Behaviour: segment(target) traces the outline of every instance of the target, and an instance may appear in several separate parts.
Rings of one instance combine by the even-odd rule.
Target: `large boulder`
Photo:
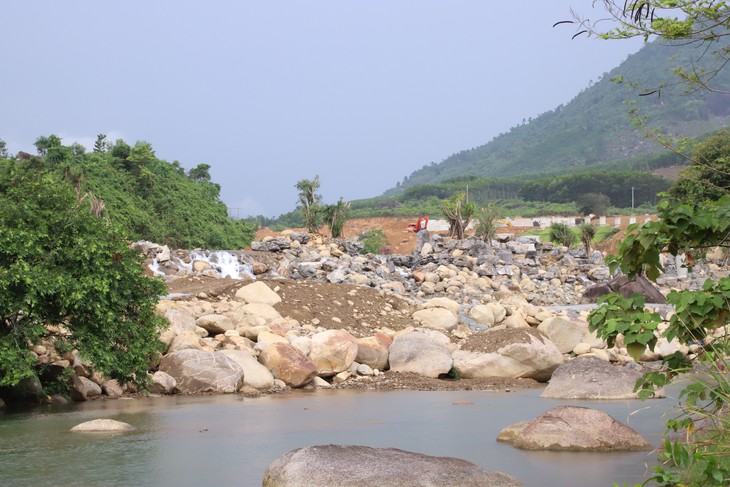
[[[608,399],[633,399],[639,396],[633,391],[636,381],[643,375],[643,371],[636,365],[616,366],[592,356],[582,356],[565,363],[556,369],[541,396],[546,398],[599,400]],[[654,394],[658,397],[663,396],[663,391],[658,391]]]
[[[300,387],[310,382],[317,374],[317,367],[312,361],[297,348],[287,343],[276,342],[271,344],[262,351],[259,357],[259,361],[270,370],[275,378],[280,380],[291,387]]]
[[[370,337],[361,338],[357,339],[358,349],[356,360],[358,363],[367,365],[373,369],[384,370],[388,365],[389,348],[392,343],[391,339],[381,333],[377,333]]]
[[[581,303],[595,303],[600,296],[612,293],[618,293],[628,298],[634,294],[639,294],[645,297],[645,303],[652,303],[665,304],[666,300],[664,296],[654,285],[649,279],[644,276],[637,277],[633,280],[629,280],[626,276],[618,276],[605,283],[601,283],[590,286],[585,291],[581,299]]]
[[[258,389],[267,390],[272,388],[274,384],[274,379],[273,375],[268,368],[260,363],[255,356],[248,352],[239,350],[222,350],[220,352],[239,364],[244,369],[244,385]]]
[[[161,371],[157,371],[151,375],[150,380],[149,391],[154,394],[173,394],[177,386],[177,381],[173,377],[166,373]]]
[[[640,451],[651,450],[652,446],[640,435],[629,426],[616,420],[603,411],[588,408],[569,406],[560,406],[546,412],[531,421],[508,426],[505,434],[500,433],[498,441],[511,441],[514,447],[529,450],[576,451]]]
[[[449,338],[439,332],[432,330],[404,332],[396,337],[390,347],[389,363],[391,371],[400,372],[411,372],[428,377],[436,378],[440,375],[448,373],[452,369],[453,362],[449,346],[450,342]]]
[[[196,324],[207,331],[210,335],[222,334],[229,330],[235,329],[235,324],[228,316],[217,314],[210,314],[202,316],[196,320]]]
[[[458,323],[458,318],[456,314],[446,308],[438,307],[433,307],[419,310],[413,313],[412,318],[415,321],[425,327],[441,330],[449,331],[455,328]]]
[[[521,378],[530,378],[543,382],[548,380],[559,365],[563,363],[563,356],[553,343],[538,331],[531,328],[513,328],[475,332],[461,344],[461,348],[453,353],[454,367],[462,378],[502,377]]]
[[[587,323],[584,327],[576,321],[560,316],[544,319],[536,329],[545,334],[556,346],[561,353],[568,353],[572,352],[576,345],[582,341],[584,335],[587,331]]]
[[[177,390],[185,394],[191,394],[211,392],[216,393],[236,393],[243,384],[244,370],[240,365],[220,352],[209,352],[200,350],[184,349],[166,355],[161,359],[159,370],[167,373],[177,381]]]
[[[515,487],[523,485],[514,478],[500,472],[487,471],[468,461],[449,457],[435,457],[392,448],[377,448],[349,445],[324,445],[301,448],[291,451],[276,459],[265,471],[262,487],[405,487],[409,486],[430,487]]]
[[[100,386],[88,378],[81,376],[74,375],[71,375],[69,393],[72,399],[76,401],[85,401],[89,398],[99,396],[102,394],[102,390]]]
[[[235,295],[235,300],[239,301],[243,301],[247,303],[261,303],[273,306],[281,302],[280,296],[267,285],[264,282],[259,281],[246,285],[238,290]]]
[[[283,318],[274,307],[268,304],[264,303],[248,303],[241,308],[241,312],[242,311],[255,317],[259,317],[264,320],[268,323],[276,320],[280,320]]]
[[[187,330],[187,329],[174,336],[167,349],[168,354],[181,350],[190,349],[202,350],[203,346],[201,342],[201,337],[193,330]]]
[[[332,376],[348,369],[352,364],[357,356],[358,346],[355,338],[351,334],[344,330],[328,330],[316,334],[312,336],[309,358],[314,362],[317,368],[319,376],[324,377]]]

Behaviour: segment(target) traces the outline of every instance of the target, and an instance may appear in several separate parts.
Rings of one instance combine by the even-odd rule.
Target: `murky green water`
[[[426,392],[320,391],[249,399],[237,396],[171,397],[81,403],[62,409],[36,409],[32,411],[0,413],[0,486],[260,486],[265,468],[278,456],[295,448],[318,444],[353,444],[380,447],[394,447],[426,454],[463,458],[490,470],[499,470],[518,477],[526,486],[611,486],[613,482],[639,482],[656,456],[652,453],[601,453],[525,452],[494,441],[500,428],[517,421],[530,419],[559,404],[596,407],[629,424],[655,445],[659,443],[665,412],[671,404],[668,400],[603,402],[561,401],[538,398],[540,389],[502,393],[471,391],[447,392]],[[128,434],[70,433],[69,429],[80,422],[103,417],[128,422],[138,429]]]

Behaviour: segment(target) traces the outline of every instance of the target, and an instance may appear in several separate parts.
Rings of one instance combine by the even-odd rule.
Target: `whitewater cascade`
[[[244,254],[238,255],[232,252],[223,250],[213,251],[206,250],[202,251],[195,250],[188,253],[189,259],[184,260],[177,256],[172,256],[171,259],[179,269],[188,271],[192,273],[194,271],[193,267],[195,262],[204,262],[209,264],[212,271],[216,274],[215,277],[223,278],[228,277],[234,279],[244,279],[244,276],[255,280],[252,264],[252,259],[248,256]],[[148,267],[156,275],[165,275],[160,269],[160,264],[155,257]]]

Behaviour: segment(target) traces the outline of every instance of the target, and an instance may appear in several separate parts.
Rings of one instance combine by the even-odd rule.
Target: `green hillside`
[[[648,44],[609,73],[605,73],[598,82],[580,92],[573,100],[512,129],[481,146],[456,153],[440,163],[426,166],[414,172],[395,188],[384,193],[393,195],[420,184],[431,184],[466,176],[489,177],[531,175],[554,172],[570,172],[591,169],[646,169],[633,163],[639,160],[646,161],[644,156],[662,151],[660,146],[644,136],[642,132],[633,126],[627,111],[635,105],[652,126],[674,135],[696,136],[725,126],[730,115],[730,99],[702,90],[687,94],[684,85],[672,84],[676,78],[671,69],[677,66],[704,66],[713,59],[697,46],[669,46],[659,41]],[[730,74],[726,71],[713,80],[715,86],[730,87]],[[647,88],[662,87],[649,96],[638,96],[640,92],[631,88],[632,83]],[[621,76],[625,82],[618,84],[611,80]],[[724,46],[718,45],[712,49],[719,49]]]
[[[145,239],[176,248],[238,249],[248,245],[255,235],[252,223],[229,218],[226,205],[219,198],[219,186],[211,181],[208,164],[201,164],[187,172],[175,161],[171,163],[157,158],[151,144],[139,141],[132,147],[122,140],[107,145],[104,136],[100,135],[93,152],[88,152],[79,143],[66,147],[58,136],[39,137],[36,141],[38,156],[20,152],[17,158],[0,153],[0,193],[7,184],[12,185],[16,174],[35,174],[36,179],[48,175],[63,181],[76,191],[77,199],[89,201],[102,215],[121,227],[131,240]]]

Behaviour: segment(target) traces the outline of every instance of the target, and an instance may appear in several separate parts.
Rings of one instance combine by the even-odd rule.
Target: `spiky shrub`
[[[597,226],[591,223],[587,222],[582,224],[578,227],[579,232],[581,241],[583,245],[586,255],[590,255],[593,239],[595,238],[597,231]]]
[[[344,202],[341,196],[337,203],[333,205],[327,205],[324,209],[324,213],[326,221],[330,229],[332,237],[337,238],[341,237],[343,233],[344,223],[346,222],[348,213],[350,208],[350,202]]]
[[[569,248],[575,243],[576,236],[572,229],[568,225],[561,223],[553,223],[550,227],[549,237],[550,241],[561,245]]]
[[[499,213],[493,203],[489,203],[486,207],[481,208],[476,214],[477,224],[475,230],[476,236],[489,243],[495,238],[497,225],[495,224],[499,218]]]

